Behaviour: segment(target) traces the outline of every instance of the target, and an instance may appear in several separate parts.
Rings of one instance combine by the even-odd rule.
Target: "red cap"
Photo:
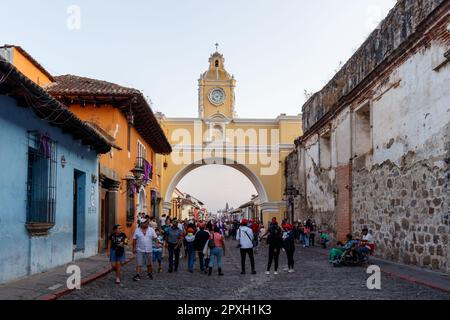
[[[293,226],[291,224],[287,224],[283,227],[288,230],[292,230]]]
[[[242,219],[241,224],[245,225],[249,222],[248,221],[247,219]]]

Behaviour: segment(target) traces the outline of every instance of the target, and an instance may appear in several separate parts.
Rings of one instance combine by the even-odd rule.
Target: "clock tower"
[[[233,76],[226,71],[224,67],[224,56],[218,52],[216,47],[216,52],[211,55],[209,59],[209,67],[207,71],[200,75],[199,84],[199,118],[206,120],[212,118],[222,117],[230,120],[234,118],[235,114],[234,108],[235,100],[234,90],[236,82]]]

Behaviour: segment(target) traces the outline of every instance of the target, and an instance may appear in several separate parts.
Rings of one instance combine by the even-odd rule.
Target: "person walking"
[[[309,248],[310,232],[311,231],[310,227],[307,223],[307,221],[305,221],[303,232],[304,242],[304,248]]]
[[[156,229],[157,238],[154,242],[153,251],[153,263],[158,262],[158,274],[162,272],[161,262],[162,264],[162,256],[164,244],[164,238],[160,229]]]
[[[317,229],[317,227],[315,221],[313,220],[308,219],[307,224],[310,230],[309,239],[309,245],[313,247],[314,247],[315,243],[315,237]]]
[[[108,238],[108,245],[107,254],[110,259],[111,265],[116,274],[115,284],[121,284],[121,269],[126,259],[125,253],[125,249],[124,247],[128,242],[127,236],[122,231],[121,226],[117,224],[113,228],[113,232]]]
[[[174,218],[171,228],[168,229],[167,241],[168,245],[169,259],[169,273],[177,272],[178,268],[180,255],[181,247],[183,240],[183,232],[178,226],[178,221]]]
[[[253,242],[254,248],[254,252],[256,255],[258,251],[259,239],[260,229],[260,225],[258,221],[252,221],[252,223],[251,227],[254,237]]]
[[[208,275],[211,276],[214,266],[216,259],[218,270],[218,275],[223,277],[222,268],[222,256],[225,256],[225,245],[224,238],[219,227],[217,225],[210,237],[209,241],[210,257],[209,264]]]
[[[153,240],[157,238],[156,232],[153,228],[149,227],[149,221],[147,220],[141,224],[141,227],[137,228],[133,236],[133,252],[136,256],[136,274],[133,278],[134,281],[139,281],[142,268],[145,265],[147,268],[147,275],[152,281],[153,277],[152,262]]]
[[[249,257],[252,271],[251,274],[256,274],[254,257],[253,248],[253,233],[251,229],[247,226],[248,222],[247,219],[242,219],[240,228],[237,232],[237,236],[236,237],[239,242],[239,245],[241,257],[241,270],[242,268],[241,275],[246,273],[245,269],[245,265],[246,255],[250,256]]]
[[[267,243],[269,246],[269,253],[267,269],[266,274],[269,275],[272,263],[274,261],[274,274],[277,275],[278,273],[279,257],[281,249],[283,245],[283,238],[282,230],[276,222],[271,225],[267,239]]]
[[[204,223],[200,223],[199,226],[199,230],[195,235],[194,245],[195,249],[198,253],[199,262],[200,266],[200,270],[203,272],[206,272],[206,268],[208,267],[205,263],[204,265],[205,259],[204,249],[210,237],[210,233],[209,232],[205,230],[206,225]]]
[[[285,227],[286,232],[283,235],[283,247],[286,253],[288,265],[288,272],[291,273],[295,272],[294,269],[294,260],[295,244],[295,240],[294,235],[292,229],[293,229],[292,225],[288,224]]]
[[[167,255],[168,247],[168,241],[167,241],[170,228],[171,228],[172,221],[170,217],[167,217],[164,222],[165,222],[163,226],[162,227],[162,234],[164,238],[164,245],[163,249],[162,258],[163,258]]]
[[[184,238],[184,244],[186,249],[188,261],[188,272],[193,273],[194,266],[195,262],[195,247],[194,242],[195,240],[194,231],[192,228],[188,228],[186,236]]]

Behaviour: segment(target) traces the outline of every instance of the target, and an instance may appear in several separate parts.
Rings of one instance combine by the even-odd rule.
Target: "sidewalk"
[[[0,285],[0,300],[53,300],[71,291],[67,287],[66,283],[67,279],[70,275],[66,273],[67,266],[72,265],[76,265],[80,267],[81,271],[81,285],[91,282],[107,274],[112,270],[106,253],[102,253],[95,256],[88,258],[74,261],[65,265],[51,269],[43,273],[35,274],[15,281]],[[133,259],[132,254],[128,251],[126,264]]]
[[[450,274],[442,273],[418,267],[406,265],[374,257],[370,257],[370,264],[380,266],[381,272],[391,276],[396,277],[409,282],[425,286],[448,293],[450,293]],[[318,247],[308,248],[324,255],[328,255],[328,249],[323,249]]]

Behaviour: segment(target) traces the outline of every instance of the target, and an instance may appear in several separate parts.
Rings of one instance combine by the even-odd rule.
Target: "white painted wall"
[[[381,163],[388,159],[398,164],[402,156],[409,151],[416,151],[416,161],[444,154],[444,135],[441,131],[450,122],[450,63],[441,68],[439,72],[434,71],[433,67],[436,63],[437,56],[442,55],[444,51],[443,46],[434,44],[430,49],[417,53],[397,69],[391,76],[389,83],[376,90],[380,93],[385,91],[391,83],[401,79],[399,87],[390,89],[377,101],[373,101],[373,135],[374,155],[373,160],[374,164]],[[387,145],[391,139],[395,139],[392,145],[388,150]]]

